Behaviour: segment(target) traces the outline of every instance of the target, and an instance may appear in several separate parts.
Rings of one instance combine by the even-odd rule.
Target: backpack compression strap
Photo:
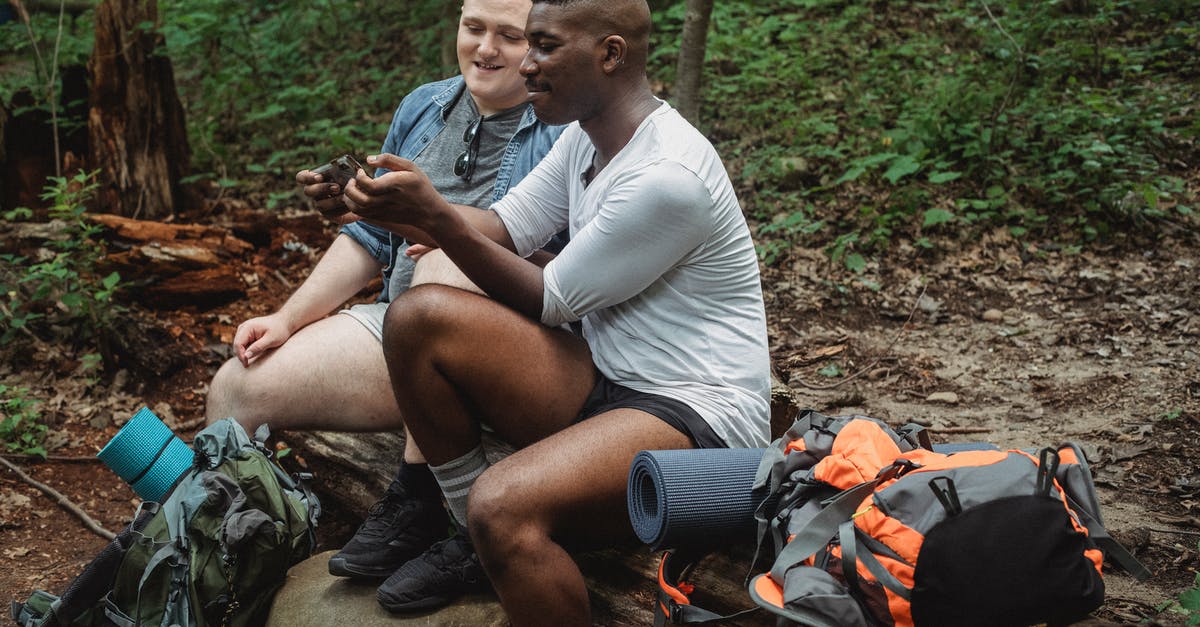
[[[862,483],[843,491],[829,500],[821,511],[803,528],[792,539],[777,556],[771,571],[771,578],[778,583],[784,581],[787,571],[800,564],[826,546],[837,533],[842,522],[849,521],[860,505],[873,491],[880,482],[890,477],[892,473],[886,473],[886,476]]]
[[[713,624],[757,611],[758,606],[726,615],[721,615],[691,604],[688,596],[693,590],[693,586],[684,580],[701,556],[686,560],[680,556],[676,559],[676,554],[669,550],[663,553],[658,572],[658,590],[655,611],[654,627],[663,627],[668,624],[685,624],[694,625]]]

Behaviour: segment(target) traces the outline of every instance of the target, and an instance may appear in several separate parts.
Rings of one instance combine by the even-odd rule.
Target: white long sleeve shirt
[[[588,185],[583,180],[596,151],[578,123],[569,126],[544,160],[512,191],[494,205],[521,255],[531,253],[568,225],[572,240],[545,269],[542,321],[550,326],[580,320],[597,368],[609,379],[636,390],[678,399],[695,409],[730,447],[763,447],[769,439],[769,362],[764,309],[756,254],[746,222],[724,167],[711,144],[665,102],[641,124],[629,142]]]

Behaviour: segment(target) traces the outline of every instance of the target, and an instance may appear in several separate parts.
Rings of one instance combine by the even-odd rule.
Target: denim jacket
[[[403,99],[395,113],[381,152],[394,154],[402,158],[413,159],[445,128],[449,109],[465,91],[465,82],[462,75],[420,86]],[[534,168],[550,149],[564,127],[547,125],[537,120],[530,105],[526,110],[504,153],[495,181],[492,202],[497,201]],[[383,290],[377,300],[381,302],[390,301],[399,294],[389,294],[389,283],[394,272],[404,273],[408,279],[399,283],[408,286],[415,263],[402,253],[408,248],[403,238],[384,229],[362,222],[355,222],[342,227],[341,232],[346,233],[383,265]],[[386,170],[378,169],[375,176],[381,176]]]

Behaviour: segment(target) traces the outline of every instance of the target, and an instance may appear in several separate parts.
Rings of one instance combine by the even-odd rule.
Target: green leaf
[[[1189,610],[1196,611],[1200,611],[1200,588],[1192,588],[1181,593],[1178,598],[1180,605]]]
[[[950,171],[946,171],[944,172],[934,172],[929,175],[928,180],[931,183],[936,184],[940,184],[959,179],[962,175],[962,172]]]
[[[866,168],[861,166],[854,166],[845,172],[840,178],[836,180],[834,184],[838,185],[845,182],[853,181],[860,177],[866,170]]]
[[[855,253],[851,253],[845,256],[844,262],[845,266],[850,270],[857,273],[860,273],[864,271],[866,267],[866,260],[861,254]]]
[[[950,222],[955,218],[954,214],[944,209],[933,208],[925,211],[924,217],[923,228],[926,228]]]
[[[921,168],[921,164],[917,159],[910,155],[903,155],[894,160],[883,176],[887,180],[894,185],[902,178],[916,172]]]
[[[830,364],[818,370],[818,374],[831,378],[843,376],[843,370],[836,364]]]

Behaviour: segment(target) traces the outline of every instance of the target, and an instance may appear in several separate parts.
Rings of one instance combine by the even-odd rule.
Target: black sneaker
[[[449,519],[439,499],[432,496],[410,496],[397,479],[390,485],[382,499],[371,507],[366,518],[349,542],[328,561],[328,569],[331,575],[346,577],[387,577],[408,561],[421,554],[435,542],[446,537],[449,527]]]
[[[406,563],[393,573],[378,589],[377,596],[380,604],[389,612],[404,612],[436,608],[447,604],[463,594],[488,589],[490,585],[468,537],[460,532],[436,543],[420,556]]]

